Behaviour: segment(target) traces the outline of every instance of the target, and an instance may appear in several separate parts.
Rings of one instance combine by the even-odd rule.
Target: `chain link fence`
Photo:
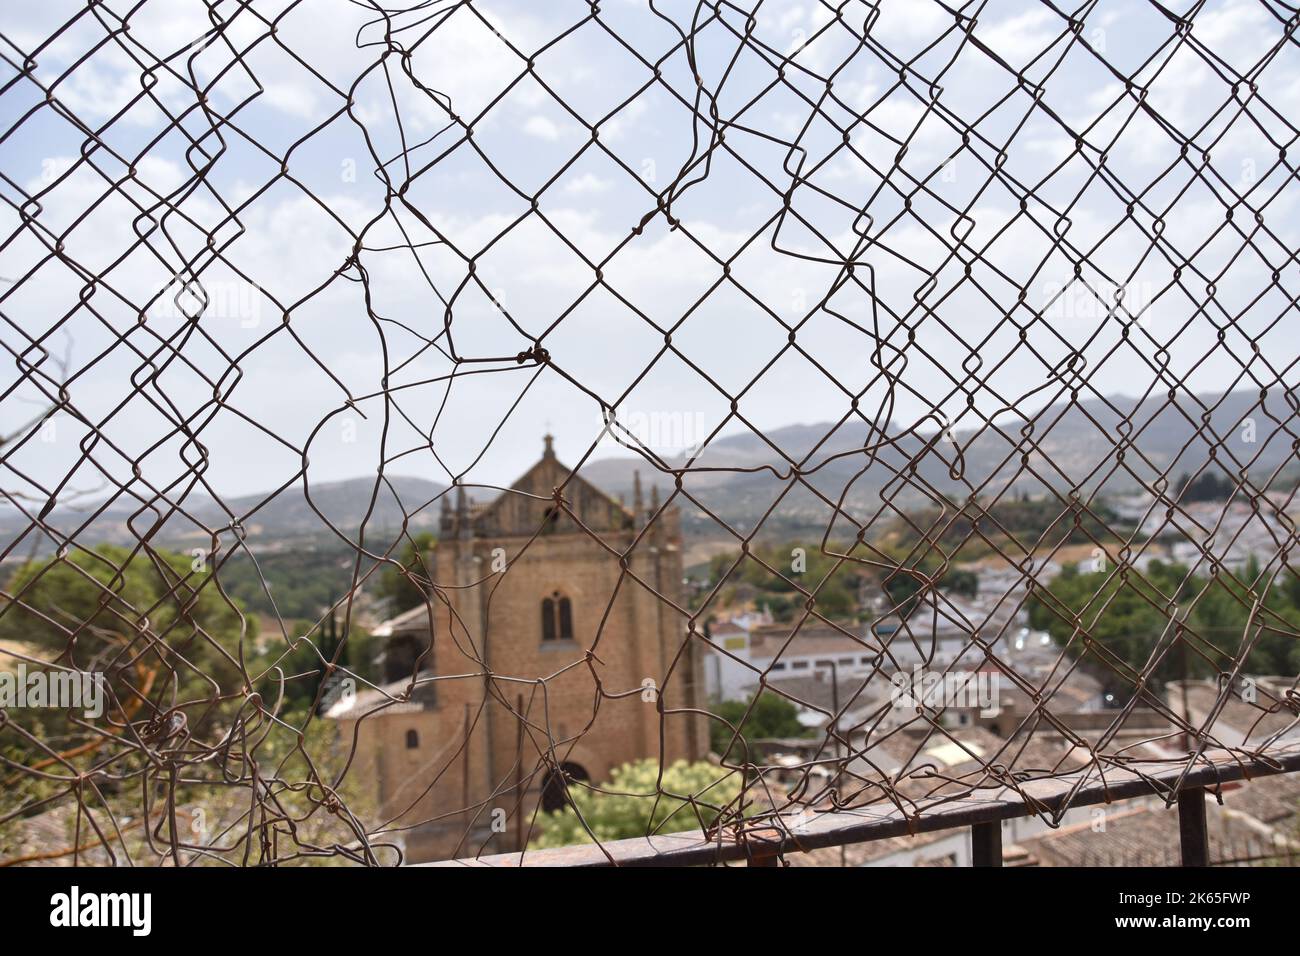
[[[1072,774],[1082,788],[1135,768],[1270,767],[1299,740],[1296,417],[1298,10],[1282,2],[841,2],[216,0],[52,2],[0,11],[0,319],[13,373],[2,390],[3,589],[0,593],[0,855],[5,863],[394,864],[697,829],[721,846],[883,807],[914,823],[980,793],[1016,794],[1048,829],[1079,819],[1071,802],[1035,803],[1034,784]]]

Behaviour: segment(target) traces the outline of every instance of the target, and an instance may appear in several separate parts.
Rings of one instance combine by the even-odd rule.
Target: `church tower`
[[[641,758],[703,760],[708,748],[704,717],[682,711],[697,707],[698,648],[688,637],[682,582],[681,530],[677,508],[643,503],[639,475],[631,509],[561,465],[547,434],[541,459],[497,498],[480,507],[461,486],[444,496],[430,605],[394,619],[388,639],[422,642],[419,710],[404,702],[369,715],[358,725],[377,751],[384,812],[415,828],[407,833],[408,858],[415,861],[518,849],[524,843],[534,808],[563,808],[566,779],[603,782],[619,764]],[[365,694],[342,719],[350,723],[370,710]]]

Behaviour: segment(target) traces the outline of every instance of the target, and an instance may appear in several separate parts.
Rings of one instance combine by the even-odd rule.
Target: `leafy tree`
[[[1178,498],[1182,503],[1205,502],[1224,502],[1233,497],[1235,490],[1234,482],[1226,475],[1207,469],[1193,479],[1186,473],[1182,474],[1178,483]]]
[[[256,562],[241,548],[222,561],[218,573],[223,588],[228,594],[241,600],[248,609],[267,615],[277,615],[282,619],[316,620],[338,597],[352,586],[354,569],[364,576],[372,565],[363,558],[359,568],[354,568],[354,552],[329,542],[313,542],[284,550],[259,553],[255,550]]]
[[[1082,574],[1075,565],[1069,565],[1044,589],[1037,591],[1029,605],[1031,625],[1049,632],[1060,644],[1070,642],[1078,622],[1096,644],[1088,645],[1077,635],[1070,644],[1073,653],[1086,655],[1102,665],[1097,672],[1108,673],[1111,653],[1136,671],[1144,668],[1162,635],[1167,635],[1173,621],[1184,621],[1185,632],[1181,645],[1165,655],[1153,674],[1158,681],[1211,677],[1229,667],[1243,640],[1261,623],[1264,627],[1247,658],[1247,673],[1293,673],[1298,642],[1291,634],[1300,632],[1300,611],[1293,600],[1300,591],[1293,579],[1271,589],[1253,626],[1247,623],[1255,599],[1243,586],[1220,575],[1212,578],[1190,575],[1183,565],[1152,561],[1143,572],[1123,575],[1101,571]],[[1248,568],[1244,577],[1248,580],[1253,576]]]
[[[587,828],[601,841],[697,829],[712,824],[720,811],[737,798],[741,788],[741,775],[706,762],[678,761],[666,767],[660,783],[658,761],[649,757],[613,769],[610,779],[596,790],[572,781],[568,790],[571,805],[557,812],[538,814],[531,848],[546,848],[593,842]]]
[[[332,660],[342,644],[337,666],[365,681],[375,681],[379,676],[379,669],[374,663],[376,639],[354,621],[346,623],[333,611],[318,625],[298,624],[293,633],[294,649],[286,654],[282,651],[274,663],[287,678],[283,689],[288,707],[310,707],[327,675],[327,663]],[[278,672],[267,673],[260,690],[272,700],[280,692]],[[336,671],[336,677],[348,676]],[[321,701],[323,707],[328,698]]]
[[[182,681],[201,681],[204,674],[219,681],[237,674],[239,639],[256,637],[256,622],[245,617],[239,604],[220,593],[210,567],[196,563],[188,556],[160,550],[133,553],[125,547],[104,545],[91,550],[80,549],[67,556],[27,562],[16,570],[5,587],[10,600],[0,608],[0,639],[33,644],[50,661],[91,671],[118,657],[133,656],[147,665],[175,671]]]
[[[901,569],[888,575],[881,585],[891,605],[896,608],[900,618],[907,619],[920,603],[920,593],[923,586],[921,581],[913,574]]]
[[[279,719],[248,739],[250,761],[206,761],[192,763],[174,786],[180,860],[185,866],[225,866],[247,862],[257,866],[264,852],[277,852],[277,866],[338,866],[367,860],[353,819],[373,820],[378,809],[373,782],[354,765],[348,773],[349,744],[332,721],[312,720],[304,709],[279,713]],[[156,795],[167,785],[166,775],[134,755],[115,761],[115,772],[134,778],[120,786],[111,780],[99,783],[93,808],[119,866],[129,857],[136,864],[161,865],[170,860],[170,827],[166,800]],[[46,782],[38,793],[28,793],[30,779],[19,775],[6,792],[16,808],[29,802],[48,817],[37,832],[22,815],[0,823],[0,866],[55,861],[71,863],[79,847],[81,865],[109,863],[99,836],[76,811],[75,788]],[[264,797],[268,773],[301,784],[274,787],[274,814],[249,813],[253,796]],[[400,859],[393,840],[380,836],[372,840],[373,861],[393,865]],[[291,824],[297,845],[282,838],[286,826]],[[71,758],[82,765],[102,755]],[[250,760],[262,768],[257,778]],[[109,813],[119,826],[108,825]]]
[[[970,598],[975,598],[978,594],[978,576],[974,571],[958,568],[951,568],[944,577],[942,583],[943,588],[957,594]]]
[[[428,565],[431,553],[436,546],[436,537],[430,532],[420,532],[408,538],[399,560],[401,568],[386,565],[380,575],[375,591],[377,597],[391,601],[394,612],[401,612],[418,606],[428,601],[428,593],[423,583],[432,579],[431,569]]]
[[[135,552],[120,546],[105,545],[90,549],[77,549],[64,556],[30,561],[16,569],[4,586],[6,598],[0,605],[0,640],[24,645],[32,655],[52,665],[102,675],[106,683],[105,713],[97,722],[99,733],[86,729],[79,709],[14,708],[0,722],[0,752],[9,768],[0,772],[0,784],[16,806],[35,805],[59,791],[67,765],[86,771],[114,747],[114,739],[129,722],[147,730],[147,722],[177,704],[184,707],[190,733],[201,734],[221,719],[221,707],[237,708],[243,696],[244,672],[256,674],[256,621],[245,616],[239,603],[220,593],[211,567],[188,556],[165,551]],[[113,763],[113,776],[125,778],[130,767],[146,758],[134,754]],[[26,767],[48,774],[12,772],[13,767]],[[107,792],[119,785],[111,778],[101,787]],[[33,744],[28,734],[45,742],[49,750]],[[10,732],[11,724],[25,733]]]
[[[939,591],[948,591],[974,598],[978,592],[978,576],[972,571],[949,564],[942,574],[938,573],[943,564],[932,549],[918,557],[906,554],[903,547],[894,547],[886,550],[898,564],[898,568],[885,576],[882,582],[882,588],[892,606],[898,608],[898,614],[904,619],[908,618],[921,603],[920,596],[928,578]]]
[[[745,741],[809,736],[810,731],[798,722],[798,710],[790,700],[770,691],[765,691],[757,697],[744,701],[733,700],[718,702],[713,708],[714,713],[738,728]],[[732,740],[733,730],[720,720],[712,720],[710,724],[711,747],[715,753],[723,753]],[[739,739],[726,754],[725,762],[735,762],[745,759],[746,747]],[[754,709],[749,711],[751,701]]]
[[[766,605],[778,621],[792,621],[805,607],[807,599],[803,591],[814,595],[816,613],[832,619],[850,617],[858,611],[857,598],[859,583],[865,573],[858,562],[840,559],[837,554],[848,553],[848,546],[832,543],[824,547],[821,542],[807,543],[794,542],[756,546],[750,550],[751,556],[732,569],[737,557],[733,552],[716,555],[709,564],[707,583],[696,595],[695,606],[725,577],[729,584],[751,589],[756,605]]]

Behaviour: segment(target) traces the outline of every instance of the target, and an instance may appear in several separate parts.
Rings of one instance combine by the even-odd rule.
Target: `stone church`
[[[638,477],[631,508],[573,474],[557,460],[550,435],[545,437],[543,456],[510,489],[480,506],[458,488],[454,504],[444,495],[439,537],[430,562],[434,582],[430,601],[383,624],[385,686],[339,702],[328,713],[340,722],[344,746],[357,739],[357,779],[375,781],[380,815],[401,830],[409,862],[515,850],[525,844],[535,809],[564,809],[566,780],[602,782],[622,763],[641,758],[702,760],[708,751],[705,718],[680,710],[698,707],[699,649],[687,636],[678,509],[644,502]],[[413,674],[421,681],[406,700]]]

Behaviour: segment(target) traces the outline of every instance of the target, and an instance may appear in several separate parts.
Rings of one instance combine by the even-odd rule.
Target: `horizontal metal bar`
[[[1172,799],[1175,787],[1182,791],[1246,779],[1300,771],[1300,744],[1260,751],[1252,762],[1226,751],[1206,751],[1190,771],[1185,762],[1135,761],[1125,767],[1089,768],[1019,784],[1026,797],[1006,787],[946,802],[909,819],[893,806],[821,814],[803,822],[799,832],[778,833],[765,829],[762,838],[765,851],[788,853],[877,840],[913,833],[924,833],[1024,817],[1040,811],[1054,812],[1064,805],[1073,808],[1157,795]],[[566,847],[423,864],[429,866],[687,866],[739,861],[754,855],[741,841],[707,840],[697,831]]]

